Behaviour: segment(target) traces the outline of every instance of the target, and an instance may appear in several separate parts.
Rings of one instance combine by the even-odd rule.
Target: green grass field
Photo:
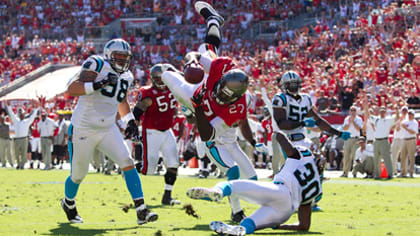
[[[215,235],[207,226],[213,220],[230,221],[230,208],[227,200],[217,203],[191,200],[184,195],[188,188],[194,186],[213,186],[220,179],[200,179],[180,176],[175,186],[174,195],[184,203],[191,203],[201,218],[197,219],[187,215],[181,206],[168,207],[159,205],[164,185],[162,176],[141,176],[147,205],[160,215],[158,221],[140,226],[136,224],[135,210],[131,209],[126,213],[121,209],[132,202],[121,175],[106,176],[90,172],[80,187],[77,199],[78,211],[86,223],[80,224],[68,224],[64,213],[59,205],[59,201],[63,196],[65,179],[69,171],[52,171],[0,169],[0,235],[106,235]],[[312,225],[309,232],[301,234],[316,235],[420,235],[420,183],[418,179],[396,179],[389,181],[382,181],[343,179],[333,179],[324,183],[324,196],[320,203],[323,211],[312,214]],[[299,234],[295,232],[266,229],[255,233],[259,235],[282,235]],[[244,203],[245,212],[249,215],[257,206]],[[288,222],[296,222],[296,213]]]

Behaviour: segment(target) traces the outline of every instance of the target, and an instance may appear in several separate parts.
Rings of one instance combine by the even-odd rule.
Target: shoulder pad
[[[82,70],[87,70],[94,71],[98,73],[100,73],[102,69],[104,66],[104,60],[102,57],[93,55],[95,56],[91,56],[83,62],[82,66]]]

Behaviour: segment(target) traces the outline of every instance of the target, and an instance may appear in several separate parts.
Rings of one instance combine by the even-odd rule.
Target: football
[[[194,62],[184,67],[184,77],[186,81],[192,84],[196,84],[200,83],[203,79],[204,75],[204,70],[202,66],[199,64]]]

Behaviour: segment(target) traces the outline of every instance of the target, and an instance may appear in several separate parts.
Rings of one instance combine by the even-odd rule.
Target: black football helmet
[[[215,85],[213,89],[213,96],[216,102],[220,105],[232,104],[240,99],[248,89],[248,85],[249,81],[248,77],[246,73],[239,69],[232,69],[225,73],[219,80]]]
[[[263,113],[264,117],[270,117],[271,115],[270,116],[270,112],[268,108],[269,107],[264,106],[266,107],[263,107]]]
[[[156,64],[150,69],[150,73],[152,85],[156,88],[163,90],[166,89],[166,85],[163,83],[161,78],[163,71],[163,64]]]
[[[287,92],[293,95],[298,95],[300,91],[302,82],[302,80],[298,73],[297,73],[294,71],[289,71],[285,72],[281,79],[281,89],[285,92]]]

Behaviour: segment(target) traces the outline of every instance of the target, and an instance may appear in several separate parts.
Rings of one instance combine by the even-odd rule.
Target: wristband
[[[132,112],[127,113],[124,117],[121,118],[121,119],[124,123],[129,124],[127,123],[131,120],[135,120],[134,116]]]
[[[93,82],[88,82],[84,83],[85,94],[90,94],[94,92],[95,91],[93,87]]]
[[[135,108],[134,106],[133,112],[135,119],[135,120],[139,121],[141,116],[144,112],[144,111],[136,106]]]

